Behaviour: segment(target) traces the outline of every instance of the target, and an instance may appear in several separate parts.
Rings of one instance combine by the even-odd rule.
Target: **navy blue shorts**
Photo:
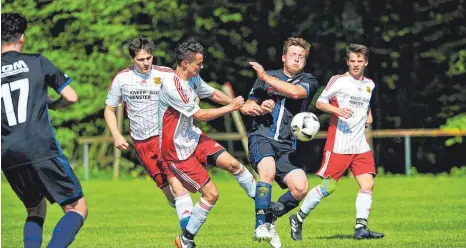
[[[36,207],[45,196],[52,205],[55,202],[63,206],[67,205],[76,201],[83,197],[83,192],[80,184],[65,155],[63,155],[35,163],[23,165],[5,170],[2,169],[7,180],[14,191],[27,208]]]
[[[280,143],[273,139],[262,136],[256,135],[252,135],[248,137],[249,145],[249,158],[253,168],[258,173],[257,166],[261,159],[265,157],[273,157],[275,161],[276,169],[275,180],[279,186],[283,189],[287,187],[283,180],[287,174],[293,170],[298,169],[303,169],[306,162],[303,158],[303,156],[298,156],[297,152],[293,148],[291,144]]]

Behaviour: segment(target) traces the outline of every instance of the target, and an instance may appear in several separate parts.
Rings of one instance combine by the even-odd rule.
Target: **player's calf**
[[[63,210],[65,211],[65,215],[62,217],[55,227],[53,233],[52,238],[48,246],[49,248],[58,247],[66,247],[73,242],[76,235],[82,226],[88,214],[88,210],[86,202],[83,196],[79,200],[73,203],[63,206]]]
[[[337,182],[331,178],[324,178],[321,184],[316,186],[309,191],[303,201],[302,205],[297,214],[290,216],[291,237],[295,240],[302,240],[302,224],[311,211],[320,203],[321,199],[328,196],[336,190]]]
[[[46,213],[46,203],[44,197],[35,207],[27,208],[28,216],[25,223],[23,232],[24,240],[23,238],[25,248],[40,248],[42,243],[43,230],[43,226]]]
[[[207,218],[207,216],[217,200],[219,195],[217,189],[215,185],[211,180],[198,191],[203,195],[198,201],[193,208],[191,216],[185,230],[183,232],[175,241],[178,246],[177,241],[182,245],[177,247],[195,247],[194,238]],[[182,246],[183,240],[186,246]]]

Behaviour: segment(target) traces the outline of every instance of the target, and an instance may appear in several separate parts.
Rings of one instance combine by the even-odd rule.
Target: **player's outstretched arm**
[[[232,102],[232,98],[227,95],[221,91],[217,89],[215,89],[213,94],[210,99],[217,103],[222,105],[226,105],[231,103]]]
[[[53,100],[49,98],[48,103],[47,102],[49,109],[57,110],[55,109],[65,108],[77,102],[78,100],[78,96],[74,89],[71,86],[67,85],[60,92],[61,97],[58,100],[54,101]]]
[[[296,85],[286,82],[274,77],[267,74],[264,69],[259,63],[255,62],[249,62],[249,65],[256,71],[258,78],[262,80],[267,83],[281,93],[287,97],[294,99],[300,99],[305,98],[308,96],[307,92],[302,86]]]
[[[205,109],[200,109],[195,113],[193,115],[194,118],[200,121],[204,121],[204,122],[212,120],[231,112],[235,111],[241,108],[244,104],[244,100],[242,96],[241,96],[234,98],[231,103],[225,106],[219,108]]]
[[[106,105],[104,109],[104,118],[114,140],[114,143],[117,148],[121,150],[126,150],[129,146],[129,145],[126,140],[120,132],[118,128],[116,114],[116,107],[111,107],[113,106]]]

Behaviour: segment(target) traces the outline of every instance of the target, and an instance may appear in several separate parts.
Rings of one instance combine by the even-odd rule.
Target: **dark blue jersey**
[[[291,78],[284,74],[282,69],[278,70],[267,71],[267,74],[289,83],[303,87],[307,93],[307,97],[302,99],[293,99],[285,96],[264,81],[257,79],[248,97],[248,100],[254,100],[260,105],[264,100],[271,99],[275,100],[275,106],[272,113],[261,116],[254,117],[252,126],[247,135],[258,135],[274,139],[283,143],[288,143],[294,147],[296,146],[296,141],[290,127],[291,120],[296,114],[307,110],[307,108],[309,101],[315,93],[318,87],[317,79],[312,74],[302,72]]]
[[[1,140],[2,144],[1,151],[2,168],[6,169],[17,166],[37,162],[61,155],[61,150],[50,122],[47,104],[48,95],[47,87],[51,87],[58,93],[67,85],[71,82],[71,78],[62,72],[46,58],[37,54],[24,54],[16,52],[7,52],[2,54],[1,63],[1,83],[2,87],[1,98],[1,124],[2,128],[1,135]]]

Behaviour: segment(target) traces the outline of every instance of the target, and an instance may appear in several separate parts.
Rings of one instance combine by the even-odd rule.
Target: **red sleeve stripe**
[[[173,70],[167,67],[163,67],[155,65],[153,65],[153,69],[163,72],[174,72]]]
[[[340,75],[336,75],[331,78],[325,89],[326,90],[330,89],[331,87],[337,79],[344,76],[346,74],[342,74]]]
[[[118,75],[125,72],[131,71],[133,68],[134,67],[130,67],[126,68],[118,72],[112,80],[110,85],[109,88],[111,88],[114,81],[117,76]]]
[[[184,103],[187,104],[189,102],[188,98],[184,92],[182,88],[181,84],[178,77],[176,76],[174,76],[174,79],[175,85],[180,96]]]

